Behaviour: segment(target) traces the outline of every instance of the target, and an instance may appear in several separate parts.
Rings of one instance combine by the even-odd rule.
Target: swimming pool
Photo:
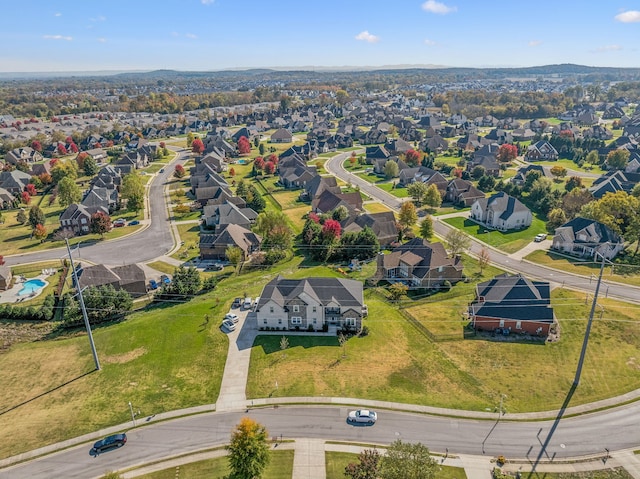
[[[44,281],[39,279],[32,279],[23,283],[23,288],[18,292],[18,296],[23,296],[28,295],[32,293],[37,293],[41,289],[48,284]]]
[[[237,159],[237,164],[239,164],[243,165],[247,163],[248,162],[244,159],[239,159],[238,161]]]

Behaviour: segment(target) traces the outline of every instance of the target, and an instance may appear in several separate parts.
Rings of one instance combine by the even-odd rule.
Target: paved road
[[[187,159],[186,153],[181,151],[177,159],[172,162],[170,166],[165,166],[164,172],[156,174],[150,182],[148,196],[148,206],[150,211],[149,226],[141,232],[117,239],[103,242],[81,244],[79,250],[79,258],[98,264],[116,265],[122,263],[146,262],[163,255],[171,250],[175,244],[171,231],[171,226],[165,199],[165,183],[171,178],[175,164],[183,164]],[[24,263],[28,263],[59,259],[67,256],[66,248],[9,256],[5,257],[7,266],[12,266]],[[180,149],[168,147],[175,150]]]
[[[558,285],[577,290],[593,292],[595,289],[596,281],[584,277],[562,272],[519,259],[492,248],[490,254],[492,264],[512,272],[521,272],[532,278],[549,281]],[[347,171],[343,166],[344,161],[349,157],[345,152],[334,157],[325,163],[325,169],[330,173],[345,181],[358,186],[366,194],[395,210],[399,210],[403,200],[396,197],[382,190],[371,183]],[[606,275],[601,287],[600,294],[633,302],[640,302],[640,288],[606,281]],[[446,223],[434,216],[434,232],[443,239],[452,228]],[[470,254],[478,254],[484,244],[473,239]]]

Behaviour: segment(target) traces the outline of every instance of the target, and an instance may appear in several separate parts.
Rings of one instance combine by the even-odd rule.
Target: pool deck
[[[46,286],[38,290],[35,294],[31,295],[27,295],[19,296],[18,294],[22,288],[23,281],[18,279],[16,275],[16,281],[14,285],[11,289],[4,291],[0,291],[0,303],[18,303],[30,300],[40,295]],[[43,281],[48,285],[47,278],[51,275],[45,274],[41,274],[34,277],[28,278],[25,280],[30,280],[39,279]]]

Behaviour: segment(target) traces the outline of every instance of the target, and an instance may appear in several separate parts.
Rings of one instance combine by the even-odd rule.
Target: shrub
[[[368,335],[369,334],[369,330],[368,326],[364,325],[361,330],[359,334],[359,336],[364,337]]]

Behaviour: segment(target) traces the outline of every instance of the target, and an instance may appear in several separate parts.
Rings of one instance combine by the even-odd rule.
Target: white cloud
[[[101,43],[106,43],[107,41],[107,39],[103,37],[99,37],[101,38],[97,38],[97,41]]]
[[[179,32],[173,31],[169,34],[173,37],[177,37],[181,34],[177,33]]]
[[[56,17],[60,17],[63,15],[59,12],[57,12],[53,15]]]
[[[437,42],[434,41],[429,39],[425,39],[424,42],[424,44],[429,46],[433,46],[437,45]]]
[[[187,33],[186,32],[185,37],[192,39],[196,39],[197,37],[197,35],[191,33]]]
[[[528,46],[533,47],[534,47],[538,46],[542,44],[542,41],[540,40],[532,40],[528,42]]]
[[[619,14],[614,17],[617,21],[624,23],[636,23],[640,22],[640,11],[630,10],[629,11],[623,12]]]
[[[214,3],[216,1],[214,0],[201,0],[201,3],[204,5],[210,5]]]
[[[43,37],[44,39],[57,40],[62,40],[71,41],[73,38],[71,36],[55,35],[44,35]]]
[[[623,49],[622,46],[613,44],[615,45],[608,45],[600,47],[594,50],[596,52],[602,52],[619,51]]]
[[[103,22],[107,20],[108,19],[104,16],[99,16],[97,17],[88,19],[92,22]]]
[[[367,31],[365,30],[355,36],[355,39],[368,42],[371,43],[375,43],[379,41],[379,37],[375,35],[371,34]]]
[[[446,5],[435,0],[428,0],[422,4],[422,9],[428,12],[438,14],[442,14],[442,15],[456,11],[458,7],[450,7]]]

